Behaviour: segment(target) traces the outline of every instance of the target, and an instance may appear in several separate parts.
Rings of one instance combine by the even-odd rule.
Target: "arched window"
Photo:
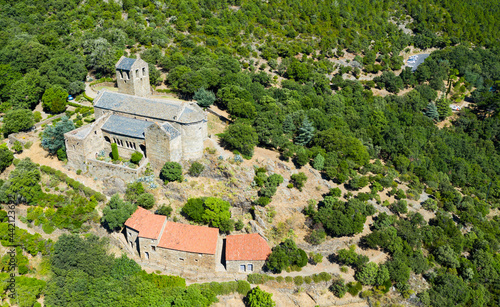
[[[107,136],[105,136],[104,139],[107,143],[110,143],[110,138]]]

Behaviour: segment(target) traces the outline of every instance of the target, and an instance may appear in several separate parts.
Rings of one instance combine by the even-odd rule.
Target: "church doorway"
[[[140,147],[140,149],[142,152],[145,158],[147,158],[146,152],[146,148],[144,144],[143,146],[142,144],[138,147]]]

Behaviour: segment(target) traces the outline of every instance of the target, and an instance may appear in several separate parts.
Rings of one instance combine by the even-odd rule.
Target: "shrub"
[[[142,193],[137,199],[137,204],[142,207],[146,209],[150,209],[154,206],[155,202],[154,196],[152,194],[146,193]]]
[[[143,154],[137,151],[136,151],[131,155],[130,162],[131,162],[137,165],[138,165],[141,160],[142,160],[143,156]]]
[[[268,197],[262,196],[264,197],[259,197],[257,200],[257,204],[261,206],[265,206],[269,204],[271,200],[269,197]]]
[[[240,220],[238,220],[235,224],[235,229],[238,231],[244,228],[244,223]]]
[[[160,179],[162,179],[165,183],[176,181],[181,181],[182,179],[182,168],[180,164],[176,162],[166,162],[163,167],[160,173]]]
[[[304,276],[304,282],[307,284],[311,284],[312,282],[312,278],[310,276],[306,276],[305,278]]]
[[[280,276],[278,276],[277,278],[276,276],[276,280],[279,284],[280,283],[284,282],[284,277]]]
[[[318,154],[314,159],[312,164],[313,168],[320,171],[323,170],[325,161],[325,158],[320,154]]]
[[[328,281],[332,279],[332,277],[329,273],[325,272],[321,272],[319,275],[319,276],[322,282],[323,281]]]
[[[13,145],[12,148],[16,153],[21,153],[23,151],[23,147],[21,142],[17,140],[16,140]]]
[[[269,277],[268,276],[264,274],[252,273],[247,276],[247,281],[252,284],[263,284],[268,281]]]
[[[317,264],[321,263],[323,259],[323,255],[321,253],[317,253],[311,252],[310,255],[310,260],[312,264]]]
[[[348,287],[344,284],[344,280],[342,279],[337,279],[339,280],[335,280],[329,288],[329,289],[336,297],[341,298],[343,297],[348,290]]]
[[[362,290],[362,286],[360,282],[355,282],[357,283],[351,282],[347,284],[347,292],[349,292],[352,296],[356,296]]]
[[[204,165],[200,163],[195,161],[191,165],[188,172],[189,172],[190,175],[194,177],[198,177],[203,171],[205,167],[204,166]]]
[[[65,161],[67,158],[66,151],[64,147],[62,147],[58,149],[56,153],[57,155],[58,160],[63,161]]]
[[[81,169],[78,169],[76,173],[78,174],[76,175],[81,175],[82,171]]]
[[[318,283],[322,281],[320,275],[318,274],[314,274],[313,273],[312,278],[315,283]]]
[[[323,230],[313,230],[310,235],[306,236],[305,240],[309,243],[314,245],[318,245],[325,241],[326,237],[326,232]]]
[[[5,146],[0,146],[0,173],[4,171],[7,167],[11,165],[14,159],[13,153]]]
[[[251,287],[250,283],[244,280],[238,280],[237,283],[237,292],[242,295],[248,295],[246,294],[250,291]]]
[[[289,283],[293,282],[293,278],[290,276],[286,276],[285,279],[286,282]]]
[[[302,276],[297,276],[292,280],[294,280],[294,284],[298,286],[302,285],[304,282],[304,280]]]
[[[166,206],[167,205],[161,205],[156,212],[156,214],[168,216],[170,216],[173,209],[170,205]]]
[[[248,306],[255,307],[272,307],[276,305],[274,301],[272,299],[272,294],[266,292],[261,290],[258,286],[249,291],[246,297],[245,296],[245,301]]]
[[[291,182],[295,188],[296,187],[301,192],[304,185],[307,180],[307,176],[302,172],[301,172],[297,174],[293,174],[291,177]]]
[[[117,161],[119,159],[118,148],[117,144],[116,143],[112,143],[111,145],[112,153],[112,157],[113,161]]]

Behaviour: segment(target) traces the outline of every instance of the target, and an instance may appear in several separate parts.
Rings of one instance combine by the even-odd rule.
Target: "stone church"
[[[196,103],[172,99],[155,99],[151,98],[148,63],[140,59],[134,59],[122,57],[116,65],[116,76],[118,87],[118,92],[104,90],[100,91],[94,101],[94,112],[96,120],[91,124],[76,129],[65,134],[65,142],[69,167],[86,171],[96,176],[105,176],[109,174],[120,175],[126,180],[133,179],[139,175],[137,171],[121,166],[97,160],[98,155],[104,153],[109,157],[112,142],[117,144],[120,157],[127,159],[136,151],[142,152],[144,158],[140,166],[149,162],[152,168],[157,171],[168,161],[194,160],[202,157],[204,147],[203,143],[207,136],[207,115]]]

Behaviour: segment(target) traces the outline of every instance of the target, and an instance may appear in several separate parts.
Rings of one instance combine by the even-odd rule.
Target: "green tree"
[[[433,120],[438,120],[439,118],[439,113],[437,108],[435,104],[431,102],[427,105],[426,111],[425,109],[424,115],[425,115]]]
[[[40,99],[43,92],[43,88],[41,86],[41,78],[40,73],[36,70],[34,70],[29,72],[21,79],[15,82],[12,86],[10,90],[10,101],[14,109],[33,109],[38,103]]]
[[[200,106],[206,108],[210,106],[214,103],[216,99],[215,94],[211,91],[206,90],[203,88],[199,88],[195,93],[193,97],[194,101],[195,99],[199,105]]]
[[[293,174],[291,177],[291,181],[295,188],[296,188],[300,191],[302,191],[303,186],[304,187],[306,180],[307,182],[307,177],[304,173],[300,172],[297,174]]]
[[[235,123],[228,126],[224,132],[221,138],[230,148],[234,150],[238,150],[242,155],[249,157],[253,155],[254,148],[257,144],[258,140],[257,134],[252,126],[246,124],[240,123]]]
[[[37,200],[37,199],[41,194],[41,187],[39,183],[41,175],[37,165],[32,162],[29,158],[25,158],[18,163],[13,171],[9,175],[9,179],[0,187],[0,200],[5,203],[14,204],[30,204]]]
[[[360,269],[356,271],[355,278],[364,285],[374,285],[376,282],[379,269],[377,264],[372,262],[369,262]]]
[[[455,268],[459,267],[460,263],[458,259],[458,256],[454,250],[448,245],[443,245],[439,247],[438,247],[436,251],[435,252],[436,259],[439,263],[443,265],[451,268]]]
[[[104,208],[103,211],[103,216],[101,222],[105,227],[111,230],[118,230],[122,228],[125,222],[136,210],[138,206],[128,202],[126,202],[121,199],[118,194],[115,194]]]
[[[313,168],[320,171],[323,170],[325,162],[325,158],[320,154],[319,154],[314,158],[313,163]]]
[[[160,177],[164,182],[166,184],[169,182],[177,181],[181,181],[182,179],[182,167],[179,163],[175,162],[166,162],[162,168],[160,173]]]
[[[12,133],[16,133],[22,131],[26,131],[30,129],[34,124],[34,120],[33,115],[31,111],[26,109],[18,109],[14,110],[7,111],[4,117],[2,129],[4,134],[7,135]]]
[[[149,193],[142,193],[137,199],[137,204],[142,207],[146,209],[152,209],[155,203],[155,200],[153,195]]]
[[[13,153],[9,150],[5,144],[1,144],[3,145],[0,145],[0,173],[2,173],[6,168],[12,164],[14,158]]]
[[[450,102],[449,100],[445,98],[441,98],[436,101],[436,107],[439,114],[439,119],[442,120],[446,119],[447,117],[452,115],[452,111],[450,107]]]
[[[271,307],[276,306],[275,302],[272,299],[272,294],[266,292],[262,290],[257,286],[248,292],[247,296],[245,298],[246,305],[249,307]]]
[[[45,90],[45,91],[42,97],[42,106],[45,112],[56,114],[63,113],[66,109],[66,103],[68,96],[68,92],[60,86],[56,85]]]
[[[44,131],[42,135],[42,140],[41,144],[43,148],[49,151],[49,153],[54,154],[61,148],[65,151],[65,147],[64,134],[75,129],[74,123],[66,116],[63,116],[60,121],[53,125],[47,126]]]
[[[159,70],[153,64],[149,63],[148,65],[149,69],[149,77],[150,85],[155,86],[160,82],[161,82],[161,74]]]
[[[299,145],[305,146],[306,145],[310,142],[314,135],[315,128],[309,120],[307,116],[305,116],[301,126],[298,131],[297,137],[295,139],[295,143]]]
[[[338,279],[336,280],[335,280],[329,288],[329,289],[336,297],[341,298],[344,296],[347,291],[347,287],[345,284],[343,279]]]
[[[190,219],[198,223],[202,223],[203,221],[203,216],[205,211],[204,204],[204,199],[202,198],[190,198],[182,208],[181,212]]]
[[[115,161],[119,160],[118,145],[116,143],[112,143],[111,145],[112,153],[112,160]]]
[[[229,202],[223,200],[218,198],[212,197],[208,197],[204,199],[204,212],[202,216],[202,219],[204,223],[209,225],[213,227],[220,227],[222,221],[229,220],[231,216],[231,214],[229,210],[230,206]]]
[[[142,159],[143,158],[143,154],[137,151],[136,151],[131,155],[130,162],[131,162],[137,165],[139,165],[139,163]]]
[[[145,193],[145,190],[143,185],[142,182],[137,181],[132,183],[127,184],[127,186],[124,197],[125,200],[134,203],[136,202],[139,196]]]
[[[246,118],[253,119],[257,114],[254,104],[250,102],[243,100],[239,98],[231,99],[228,103],[228,112],[234,117]]]

